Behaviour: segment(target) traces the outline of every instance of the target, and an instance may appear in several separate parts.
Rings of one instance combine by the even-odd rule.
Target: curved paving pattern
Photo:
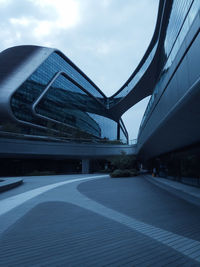
[[[71,184],[69,189],[71,193],[68,201],[99,214],[105,217],[113,220],[125,225],[138,232],[156,240],[163,244],[168,246],[187,256],[200,262],[200,242],[184,237],[148,224],[125,215],[122,213],[106,207],[87,197],[80,193],[77,189],[77,183],[75,184]],[[114,196],[117,197],[117,195]]]
[[[0,206],[0,215],[2,215],[7,212],[18,206],[31,199],[38,196],[39,195],[57,187],[71,183],[76,181],[76,182],[80,181],[82,182],[89,179],[93,179],[100,178],[104,177],[105,175],[103,176],[94,176],[91,178],[90,177],[86,178],[81,178],[74,180],[69,180],[62,182],[52,184],[37,188],[9,198],[1,201]]]
[[[170,196],[141,178],[115,180],[106,178],[100,179],[106,176],[101,176],[89,181],[92,177],[61,182],[40,188],[32,190],[32,198],[26,195],[27,199],[17,207],[3,214],[1,218],[10,218],[14,211],[27,208],[25,214],[12,224],[1,236],[0,248],[1,254],[0,266],[102,266],[106,265],[117,266],[162,266],[166,264],[173,266],[177,265],[186,266],[199,266],[200,258],[200,248],[199,235],[195,240],[159,227],[152,221],[142,216],[143,210],[150,209],[154,217],[159,216],[160,210],[159,206],[169,199],[169,208],[171,204]],[[155,203],[155,195],[162,200],[157,204],[157,209],[153,208],[153,204],[146,202],[146,207],[140,205],[139,197],[133,193],[141,194],[143,189],[144,203],[151,196]],[[136,212],[136,205],[132,205],[134,200],[138,202],[138,212]],[[200,208],[193,206],[194,211],[198,212]],[[132,193],[132,202],[129,201]],[[188,203],[181,202],[183,206]],[[174,213],[174,222],[176,217]],[[175,197],[176,201],[180,200]]]
[[[184,199],[180,198],[181,193],[177,196],[170,187],[166,187],[166,190],[162,189],[156,185],[151,184],[148,179],[143,179],[139,178],[129,179],[128,178],[124,180],[122,179],[109,180],[105,179],[82,183],[78,187],[79,191],[88,197],[105,206],[118,211],[128,216],[138,220],[170,232],[176,233],[176,234],[200,241],[200,207],[192,204]]]

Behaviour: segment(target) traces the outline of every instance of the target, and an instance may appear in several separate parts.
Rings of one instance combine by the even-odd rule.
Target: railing
[[[129,145],[136,145],[137,143],[137,139],[131,139],[133,140],[129,140]]]
[[[18,133],[8,132],[4,131],[0,131],[0,138],[3,137],[14,139],[33,140],[41,141],[45,141],[50,142],[48,141],[55,142],[66,142],[85,143],[101,144],[120,145],[128,145],[119,140],[113,140],[95,139],[77,138],[69,137],[71,138],[63,137],[59,137],[45,136],[33,135]]]

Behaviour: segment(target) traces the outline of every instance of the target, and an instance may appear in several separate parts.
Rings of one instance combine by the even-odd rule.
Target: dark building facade
[[[45,131],[63,132],[70,138],[90,138],[115,140],[120,139],[126,142],[128,138],[128,134],[120,117],[131,107],[147,96],[151,96],[140,127],[137,144],[137,154],[142,159],[151,159],[170,152],[200,143],[200,128],[199,124],[200,114],[199,104],[200,100],[200,37],[199,33],[200,25],[200,0],[160,0],[156,26],[152,39],[146,52],[138,66],[130,77],[120,89],[112,96],[107,98],[99,88],[79,69],[64,55],[58,50],[48,48],[32,46],[22,46],[10,48],[0,53],[0,107],[1,115],[0,122],[3,126],[6,122],[18,124],[25,131],[35,132],[42,135]]]

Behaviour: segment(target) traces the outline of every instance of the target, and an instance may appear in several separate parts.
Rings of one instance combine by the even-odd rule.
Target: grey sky
[[[0,51],[12,46],[26,44],[32,44],[44,46],[54,47],[60,50],[67,56],[90,78],[94,81],[97,85],[108,97],[119,89],[131,74],[141,59],[151,39],[155,25],[159,0],[0,0],[0,13],[1,19],[0,24]],[[130,139],[136,138],[138,129],[147,101],[147,99],[139,103],[125,114],[124,113],[123,118],[130,135]]]

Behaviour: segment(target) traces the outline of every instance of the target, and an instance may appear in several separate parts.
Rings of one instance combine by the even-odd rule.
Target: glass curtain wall
[[[150,112],[155,100],[158,93],[163,88],[162,85],[163,81],[167,75],[168,71],[172,64],[182,43],[196,16],[199,11],[200,7],[200,0],[174,0],[173,3],[168,25],[168,26],[164,43],[164,51],[166,60],[162,69],[160,77],[145,111],[140,128],[142,128],[143,125]]]
[[[11,107],[14,114],[18,120],[41,126],[53,128],[57,130],[62,128],[62,131],[68,131],[71,136],[73,135],[73,129],[77,129],[76,136],[83,137],[93,136],[99,138],[108,138],[109,140],[113,140],[117,139],[117,125],[118,123],[111,119],[105,106],[105,97],[95,87],[70,64],[66,61],[57,53],[54,53],[49,56],[31,76],[16,90],[11,99]]]

